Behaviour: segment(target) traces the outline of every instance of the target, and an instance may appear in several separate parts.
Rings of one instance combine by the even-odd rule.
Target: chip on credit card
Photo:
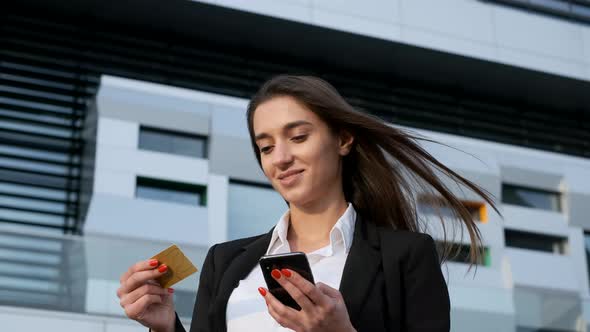
[[[168,267],[167,272],[156,280],[163,288],[167,288],[186,278],[196,272],[197,272],[197,268],[192,263],[177,246],[174,244],[152,257],[151,259],[157,259],[160,264],[164,264]]]

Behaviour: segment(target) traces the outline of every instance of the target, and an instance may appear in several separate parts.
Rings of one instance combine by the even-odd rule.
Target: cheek
[[[271,173],[272,167],[272,166],[269,161],[267,161],[262,155],[261,158],[261,164],[264,175],[269,178],[273,175]]]
[[[325,146],[320,149],[317,149],[313,156],[314,163],[316,167],[317,171],[317,175],[316,180],[319,182],[333,181],[334,177],[338,174],[338,168],[339,156],[336,150],[331,146]]]

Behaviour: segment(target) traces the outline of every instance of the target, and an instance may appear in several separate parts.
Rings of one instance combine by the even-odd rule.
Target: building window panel
[[[139,148],[142,149],[160,152],[180,155],[199,158],[207,158],[206,148],[207,142],[206,137],[158,129],[141,126],[139,134]]]
[[[561,197],[559,193],[537,189],[530,188],[508,184],[502,184],[502,202],[509,204],[539,209],[554,211],[561,211]]]
[[[560,254],[566,254],[567,238],[565,237],[543,234],[514,230],[505,229],[505,239],[507,247],[511,247]]]
[[[51,213],[66,213],[66,204],[57,202],[45,201],[37,199],[33,199],[20,197],[12,197],[9,195],[3,195],[0,191],[0,206],[15,208],[34,210],[45,211]]]
[[[455,248],[451,249],[451,254],[449,258],[449,261],[453,262],[469,264],[470,262],[470,245],[466,244],[460,244],[456,256],[455,253]],[[491,257],[490,248],[483,246],[483,254],[482,261],[478,263],[478,265],[487,266],[487,267],[491,266]],[[439,252],[439,258],[441,258],[443,250],[442,246],[444,246],[442,242],[437,241],[436,243],[438,254]]]
[[[0,208],[0,220],[4,221],[8,221],[18,223],[30,224],[47,225],[61,225],[65,217],[56,215],[39,212],[35,212],[21,211],[12,209]]]
[[[419,214],[430,215],[439,215],[445,218],[456,218],[456,217],[452,209],[441,198],[430,195],[421,195],[418,199],[417,205]],[[475,221],[486,222],[488,219],[486,206],[484,202],[471,201],[467,200],[461,200],[461,202]]]
[[[42,199],[57,200],[65,200],[68,198],[66,193],[63,191],[36,187],[32,186],[16,184],[6,183],[0,182],[0,194],[4,194],[8,195],[12,194],[23,195],[34,197]]]
[[[585,231],[584,235],[585,245],[585,251],[588,274],[589,278],[590,276],[590,231]]]
[[[569,0],[493,0],[496,2],[526,9],[535,12],[543,13],[554,16],[583,22],[590,23],[590,2],[585,0],[577,0],[573,1]]]
[[[543,7],[549,9],[559,11],[568,11],[569,9],[569,3],[562,0],[530,0],[531,4],[537,6]]]
[[[164,201],[199,206],[206,206],[206,188],[205,186],[175,182],[157,179],[141,177],[138,177],[136,185],[136,197],[141,198]]]

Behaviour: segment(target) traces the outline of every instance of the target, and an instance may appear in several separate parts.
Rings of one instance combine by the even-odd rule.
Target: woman
[[[278,331],[284,328],[299,331],[450,331],[450,300],[433,238],[426,234],[416,212],[417,197],[430,198],[430,202],[451,209],[457,218],[451,220],[468,230],[471,240],[471,264],[481,261],[481,235],[470,213],[445,185],[441,177],[445,176],[474,191],[496,209],[488,193],[441,164],[416,142],[419,138],[385,124],[381,120],[354,110],[329,83],[315,77],[282,75],[267,81],[252,99],[247,110],[248,127],[255,155],[266,177],[287,202],[289,209],[268,233],[211,246],[203,265],[192,322],[191,331]],[[170,290],[162,289],[152,280],[165,273],[166,267],[155,260],[137,263],[122,275],[118,295],[127,315],[155,331],[185,331],[175,313]],[[257,262],[262,255],[302,250],[307,254],[317,284],[312,284],[291,270],[273,271],[272,275],[303,308],[298,311],[282,304],[266,289]],[[447,259],[453,245],[445,242],[442,252],[443,262]]]

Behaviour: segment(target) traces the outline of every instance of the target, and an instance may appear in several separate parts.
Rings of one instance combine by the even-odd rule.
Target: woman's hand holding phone
[[[128,317],[136,321],[149,328],[154,332],[165,332],[174,330],[175,316],[175,312],[173,298],[173,288],[164,289],[154,280],[167,272],[167,266],[163,264],[161,266],[157,260],[153,260],[140,261],[133,265],[120,277],[120,286],[117,291],[117,295],[120,300],[120,304]]]
[[[271,275],[282,286],[297,303],[302,308],[299,311],[282,303],[263,287],[258,288],[264,298],[270,314],[281,326],[297,331],[356,331],[352,325],[342,296],[340,291],[320,282],[314,284],[304,278],[295,271],[288,269],[273,269]]]

